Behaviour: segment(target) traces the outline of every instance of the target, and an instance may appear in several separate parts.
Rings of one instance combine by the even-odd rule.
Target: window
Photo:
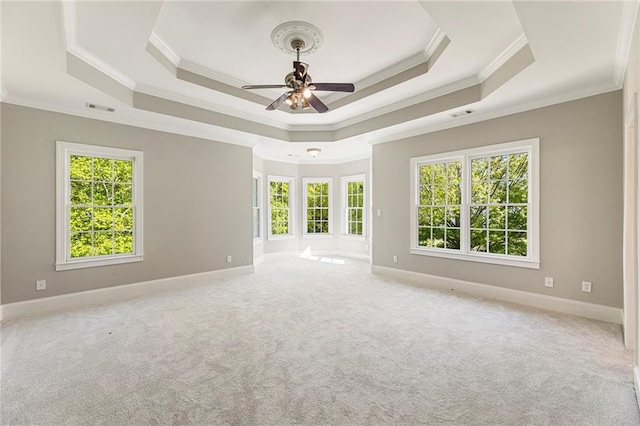
[[[57,141],[57,239],[56,270],[62,270],[106,265],[138,261],[142,261],[142,152],[120,149],[77,144]]]
[[[274,239],[289,238],[293,237],[293,216],[292,212],[293,200],[293,178],[274,176],[268,176],[269,186],[269,239]]]
[[[538,168],[539,139],[527,140],[412,159],[411,253],[533,268],[539,268]]]
[[[305,178],[303,181],[303,189],[304,198],[303,202],[305,223],[304,228],[304,234],[308,236],[311,235],[328,235],[332,234],[331,215],[332,179],[328,178]]]
[[[262,194],[262,175],[258,172],[253,171],[253,176],[252,203],[253,207],[253,236],[254,242],[259,242],[262,238],[262,221],[261,216]]]
[[[365,231],[365,175],[356,175],[358,176],[341,177],[342,186],[343,226],[343,231],[345,235],[360,237],[364,237]]]

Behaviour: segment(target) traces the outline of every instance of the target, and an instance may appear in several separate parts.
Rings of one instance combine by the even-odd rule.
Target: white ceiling
[[[620,88],[638,2],[414,1],[227,1],[165,1],[2,2],[1,82],[6,95],[3,101],[251,146],[264,158],[295,162],[337,162],[370,155],[370,143],[396,139]],[[280,84],[290,69],[293,57],[278,50],[271,42],[271,33],[278,24],[292,20],[309,22],[322,30],[324,41],[319,50],[304,57],[314,81],[354,82],[357,90],[353,95],[317,93],[330,107],[328,114],[297,114],[282,110],[266,111],[265,106],[282,93],[278,90],[255,91],[258,101],[248,100],[238,87],[244,84]],[[180,72],[192,71],[207,84],[228,85],[216,90],[185,80]],[[85,102],[115,107],[115,114],[86,109]],[[311,160],[304,151],[312,145],[324,149],[319,159]],[[477,97],[456,97],[456,91],[478,86]],[[451,113],[470,108],[476,113],[462,118],[451,118]],[[407,71],[421,63],[420,72]],[[143,94],[159,97],[141,101]]]

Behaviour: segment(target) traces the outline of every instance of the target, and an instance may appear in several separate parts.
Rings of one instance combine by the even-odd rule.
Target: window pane
[[[471,161],[472,167],[472,181],[474,182],[483,181],[487,181],[489,177],[489,171],[488,160],[484,158],[480,159],[475,159]]]
[[[470,220],[471,228],[487,228],[487,206],[471,206],[470,212],[471,212],[470,216]]]
[[[446,248],[453,249],[460,249],[460,229],[456,229],[448,228],[446,230]]]
[[[114,229],[121,231],[131,231],[133,228],[133,209],[129,208],[114,208]]]
[[[113,174],[113,180],[117,182],[132,183],[133,169],[133,161],[123,160],[113,160],[114,173]]]
[[[505,254],[505,241],[506,233],[503,231],[489,231],[489,253],[501,254]]]
[[[528,181],[525,179],[519,179],[509,182],[509,203],[528,203]]]
[[[483,230],[471,230],[470,246],[470,250],[478,252],[487,252],[487,232]]]
[[[420,169],[420,184],[423,185],[430,185],[432,182],[432,175],[433,171],[431,165],[427,165],[425,166],[421,166]]]
[[[518,154],[511,154],[509,157],[509,179],[511,180],[520,179],[525,179],[528,175],[528,155],[525,153]]]
[[[421,187],[420,185],[420,199],[419,204],[422,205],[431,205],[433,202],[431,187],[432,186],[426,186],[422,185]]]
[[[92,208],[83,208],[70,208],[70,231],[92,231]]]
[[[113,232],[94,232],[94,255],[108,255],[114,253],[114,237]]]
[[[259,238],[260,236],[260,228],[259,215],[260,211],[258,208],[254,208],[253,211],[253,238]]]
[[[490,206],[489,209],[489,229],[500,229],[505,230],[505,207],[499,206]]]
[[[496,204],[502,204],[507,202],[506,192],[507,192],[507,180],[493,181],[493,179],[490,183],[489,203]]]
[[[109,230],[113,229],[113,208],[94,208],[94,220],[93,224],[94,230]]]
[[[95,157],[93,160],[93,179],[96,181],[113,181],[112,170],[112,164],[113,160],[105,158],[101,158]]]
[[[436,185],[442,185],[446,184],[447,179],[446,168],[446,163],[442,163],[438,164],[432,165],[433,171],[433,184]]]
[[[91,183],[87,182],[71,181],[70,186],[70,203],[76,205],[91,205]]]
[[[457,205],[461,203],[461,189],[459,185],[453,184],[455,185],[449,185],[447,188],[447,198],[446,200],[448,205]]]
[[[488,200],[488,181],[473,181],[471,191],[472,191],[471,198],[471,202],[474,204],[486,204]]]
[[[461,162],[451,162],[447,164],[447,170],[448,180],[449,184],[456,184],[460,182],[462,177],[462,167]]]
[[[114,205],[132,205],[132,186],[129,184],[114,184]]]
[[[88,181],[92,180],[92,159],[91,157],[71,155],[70,158],[70,179],[75,180],[81,180]]]
[[[515,256],[527,256],[527,232],[507,232],[508,237],[507,254]]]
[[[501,156],[491,157],[489,161],[490,163],[490,179],[497,180],[506,179],[507,171],[508,157],[505,155]]]
[[[445,248],[445,234],[444,236],[445,230],[442,228],[433,228],[432,233],[432,246],[434,247],[441,248]]]
[[[131,232],[115,232],[115,254],[120,254],[133,253],[133,236]]]
[[[91,233],[73,233],[73,231],[70,235],[70,254],[72,258],[91,256],[92,251],[92,240]]]
[[[431,226],[431,208],[429,207],[422,207],[418,208],[418,226]]]
[[[433,188],[433,205],[438,205],[442,206],[446,204],[446,186],[444,185],[435,185]]]
[[[452,227],[456,228],[460,227],[460,208],[458,207],[448,207],[446,210],[446,226],[448,227]]]
[[[429,227],[419,227],[418,230],[418,246],[429,247],[431,246],[431,228]]]
[[[432,210],[432,223],[434,227],[444,227],[445,223],[445,207],[434,207]]]
[[[515,230],[527,230],[527,207],[523,206],[508,206],[508,229]]]
[[[108,206],[113,205],[113,182],[94,182],[93,185],[93,204],[97,206]]]

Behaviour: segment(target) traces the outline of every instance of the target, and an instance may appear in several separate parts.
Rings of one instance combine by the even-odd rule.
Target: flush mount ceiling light
[[[317,158],[321,151],[321,149],[320,148],[309,148],[305,151],[313,158]]]

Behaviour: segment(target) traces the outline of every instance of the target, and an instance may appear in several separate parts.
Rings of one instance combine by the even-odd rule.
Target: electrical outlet
[[[231,263],[232,261],[232,256],[228,256],[227,255],[226,260],[227,263]]]
[[[592,289],[592,282],[582,281],[582,291],[585,292],[591,293]]]
[[[399,256],[395,255],[393,257],[393,262],[396,263],[398,262],[398,257]]]
[[[545,286],[550,288],[554,287],[554,281],[553,277],[545,277]]]
[[[46,290],[46,280],[37,280],[36,283],[36,291],[39,291]]]

